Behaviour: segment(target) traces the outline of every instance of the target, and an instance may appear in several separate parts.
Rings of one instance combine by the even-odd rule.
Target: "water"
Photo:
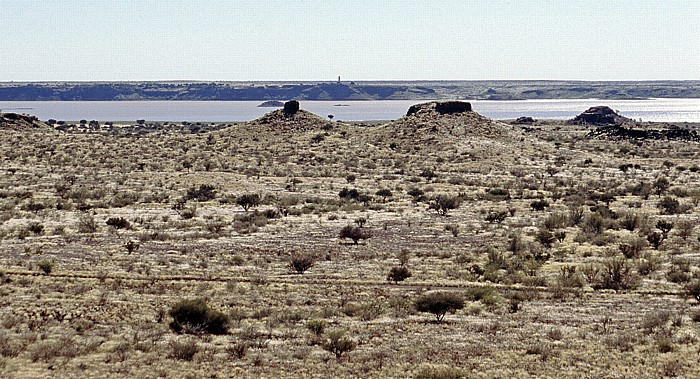
[[[78,101],[1,101],[0,111],[32,114],[43,120],[51,119],[70,121],[86,120],[135,122],[138,118],[149,121],[171,121],[236,122],[247,121],[257,118],[275,109],[258,107],[261,101],[102,101],[98,102]],[[577,100],[543,100],[497,101],[471,100],[473,109],[484,116],[496,119],[512,119],[522,116],[528,116],[538,119],[570,119],[592,106],[605,105],[617,110],[624,116],[637,120],[663,122],[700,122],[700,99],[605,100],[589,99]],[[356,121],[361,120],[392,120],[403,116],[411,105],[423,102],[418,100],[383,100],[381,101],[301,101],[301,107],[320,116],[334,115],[334,120]]]

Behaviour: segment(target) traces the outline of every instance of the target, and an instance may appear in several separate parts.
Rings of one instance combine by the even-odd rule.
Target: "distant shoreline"
[[[284,101],[290,99],[324,101],[396,100],[431,100],[448,99],[471,100],[541,100],[564,99],[633,100],[676,98],[700,98],[700,80],[685,81],[495,81],[394,81],[318,82],[188,82],[181,81],[127,82],[0,82],[0,101],[176,101],[180,100],[221,101]]]

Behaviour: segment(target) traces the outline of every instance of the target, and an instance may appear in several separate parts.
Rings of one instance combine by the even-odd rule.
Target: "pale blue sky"
[[[0,34],[0,81],[91,80],[333,80],[340,74],[344,80],[467,80],[497,79],[510,80],[534,79],[627,80],[700,79],[700,1],[694,0],[519,0],[494,0],[472,1],[446,0],[407,1],[385,0],[367,1],[353,0],[219,1],[199,0],[2,0]]]

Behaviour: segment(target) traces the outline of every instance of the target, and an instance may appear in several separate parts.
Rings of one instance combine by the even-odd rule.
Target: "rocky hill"
[[[485,117],[472,110],[470,102],[450,101],[444,102],[434,101],[411,106],[405,116],[386,125],[386,129],[390,138],[404,140],[413,143],[427,142],[447,139],[451,140],[455,137],[482,137],[493,138],[509,136],[513,128],[507,125]]]
[[[618,125],[635,123],[634,121],[619,114],[612,109],[606,106],[596,106],[590,108],[574,118],[574,119],[568,121],[569,124],[578,125]]]
[[[9,130],[7,129],[16,130],[41,129],[49,129],[53,130],[53,128],[45,123],[39,120],[37,117],[14,113],[0,113],[0,130]]]

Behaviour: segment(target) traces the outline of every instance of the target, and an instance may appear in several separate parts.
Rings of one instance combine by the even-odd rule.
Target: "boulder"
[[[521,117],[519,117],[512,123],[517,124],[532,124],[536,122],[536,120],[531,117],[525,116]]]
[[[295,100],[291,100],[284,103],[283,111],[285,115],[285,116],[289,117],[295,114],[299,111],[300,107],[300,106],[299,102]]]

